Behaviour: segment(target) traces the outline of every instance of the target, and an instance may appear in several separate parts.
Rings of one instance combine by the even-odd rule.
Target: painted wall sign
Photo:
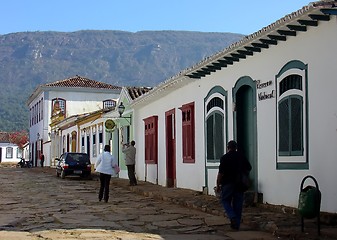
[[[272,90],[270,93],[262,92],[259,93],[258,96],[259,101],[268,99],[275,98],[275,90]]]
[[[270,91],[272,92],[265,92],[267,91],[260,92],[258,93],[258,97],[259,101],[265,100],[268,99],[275,98],[275,90]],[[261,82],[261,80],[257,80],[256,83],[256,88],[258,89],[262,89],[270,86],[274,83],[273,82],[272,80],[265,82]]]
[[[272,85],[273,81],[272,83],[272,80],[265,82],[261,83],[260,79],[259,81],[258,79],[256,82],[257,89],[260,89],[265,88],[271,85]]]

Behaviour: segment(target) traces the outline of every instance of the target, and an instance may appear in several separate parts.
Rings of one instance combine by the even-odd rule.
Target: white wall
[[[18,163],[20,160],[21,159],[17,157],[18,155],[18,150],[19,150],[17,145],[10,143],[0,143],[1,153],[1,157],[0,162],[3,163]],[[7,148],[12,148],[12,156],[11,158],[7,158],[6,152]]]
[[[56,98],[61,98],[66,100],[66,117],[87,112],[95,111],[103,108],[103,100],[112,99],[116,99],[120,96],[116,93],[116,90],[98,90],[96,91],[92,89],[68,88],[56,88],[52,91],[47,90],[40,93],[38,95],[31,103],[30,101],[29,107],[33,106],[43,97],[43,119],[37,123],[30,126],[29,133],[29,138],[30,144],[36,143],[38,134],[43,141],[43,145],[45,148],[43,149],[45,156],[50,156],[46,158],[45,165],[47,166],[51,166],[51,162],[55,157],[52,152],[52,148],[56,148],[47,144],[51,140],[50,136],[51,134],[49,123],[50,125],[52,106],[52,100]],[[30,151],[32,152],[35,151],[35,148]],[[58,149],[59,153],[61,151]]]
[[[144,106],[140,104],[135,106],[135,134],[138,147],[137,166],[137,174],[141,179],[145,179],[144,148],[144,126],[143,119],[153,115],[158,115],[158,132],[159,146],[158,167],[159,171],[158,184],[165,185],[166,174],[165,129],[165,112],[174,108],[176,109],[176,137],[177,187],[200,190],[204,184],[204,167],[205,163],[203,99],[211,88],[217,85],[222,86],[228,93],[228,136],[229,140],[233,138],[233,119],[232,90],[236,82],[240,77],[247,76],[262,82],[273,81],[272,85],[262,89],[257,89],[257,94],[264,92],[268,93],[276,89],[275,82],[275,77],[285,64],[293,60],[298,60],[308,65],[308,83],[305,87],[308,91],[308,127],[308,132],[309,147],[305,151],[309,159],[309,169],[288,169],[280,170],[276,169],[277,142],[276,135],[277,127],[276,98],[259,101],[257,95],[257,143],[258,190],[263,193],[264,201],[273,204],[281,204],[297,208],[301,180],[307,175],[313,175],[318,181],[322,194],[322,200],[321,211],[337,212],[337,189],[334,185],[337,180],[337,175],[335,171],[337,167],[337,153],[336,149],[337,137],[337,115],[336,94],[337,84],[335,70],[335,57],[337,50],[337,34],[336,17],[332,17],[330,22],[319,21],[319,27],[308,27],[307,32],[298,32],[296,37],[289,36],[285,42],[279,41],[276,46],[270,45],[269,49],[265,49],[234,64],[174,91],[168,95],[153,101]],[[196,158],[196,164],[183,164],[181,148],[181,112],[177,107],[190,102],[195,102]],[[147,180],[152,182],[156,180],[156,165],[148,165]],[[314,185],[309,179],[307,184]],[[210,180],[215,178],[211,175]]]
[[[197,190],[201,191],[204,184],[204,158],[203,141],[196,141],[195,163],[183,163],[182,152],[181,145],[182,147],[182,137],[181,133],[182,125],[182,116],[181,112],[178,108],[187,103],[194,102],[195,104],[195,128],[196,136],[203,136],[203,122],[198,120],[198,116],[203,113],[203,99],[195,99],[195,93],[192,91],[187,91],[184,89],[178,89],[172,93],[156,101],[150,103],[145,106],[135,106],[135,116],[137,116],[135,120],[135,136],[137,144],[137,162],[142,163],[137,165],[137,174],[140,179],[145,179],[145,173],[148,181],[156,183],[157,173],[157,165],[151,164],[147,165],[147,171],[145,170],[144,155],[144,124],[143,119],[154,115],[158,116],[158,183],[160,185],[166,186],[166,159],[165,112],[175,108],[176,132],[176,165],[177,187]]]
[[[51,111],[51,101],[56,98],[62,98],[66,100],[66,116],[68,117],[76,114],[90,112],[104,108],[103,107],[103,100],[114,99],[118,98],[118,94],[107,93],[89,92],[81,92],[73,91],[75,92],[61,91],[50,91],[49,94],[49,114]]]
[[[337,34],[336,27],[336,19],[327,22],[319,22],[319,28],[308,28],[308,32],[297,32],[297,37],[287,37],[287,42],[278,42],[277,46],[270,45],[268,49],[254,55],[205,78],[203,82],[207,82],[211,85],[221,84],[231,95],[231,89],[234,85],[233,81],[242,76],[249,76],[255,80],[261,80],[261,82],[273,81],[273,85],[262,90],[268,92],[275,89],[275,76],[286,63],[292,60],[299,60],[308,65],[308,75],[309,131],[309,149],[307,149],[309,156],[309,170],[276,170],[276,153],[277,149],[276,138],[276,99],[274,98],[257,102],[258,153],[258,190],[264,194],[264,201],[273,204],[280,204],[297,207],[301,180],[307,175],[312,175],[318,180],[322,193],[322,211],[337,212],[337,189],[333,186],[337,179],[335,171],[337,167],[337,154],[335,145],[337,141],[337,110],[335,89],[337,89],[337,83],[335,75],[335,59]],[[233,120],[230,118],[230,130]],[[230,102],[233,96],[228,96]],[[257,93],[262,91],[257,89]],[[313,186],[313,182],[308,181]]]

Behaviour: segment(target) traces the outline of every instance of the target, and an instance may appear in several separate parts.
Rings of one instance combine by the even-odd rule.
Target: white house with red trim
[[[136,172],[139,179],[165,186],[207,191],[212,195],[220,157],[225,151],[226,142],[235,139],[253,167],[250,177],[253,183],[252,191],[263,193],[263,201],[271,204],[297,207],[300,184],[303,178],[308,175],[314,176],[318,182],[322,196],[321,211],[337,213],[337,189],[334,185],[337,181],[337,153],[336,149],[337,137],[337,114],[336,95],[337,83],[335,70],[336,66],[337,40],[337,1],[319,1],[311,4],[246,37],[234,44],[160,84],[147,93],[129,103],[133,113],[134,134],[137,145],[137,157]]]

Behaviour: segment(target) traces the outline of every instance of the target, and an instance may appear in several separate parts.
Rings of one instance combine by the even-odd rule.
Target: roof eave
[[[145,104],[156,99],[157,99],[161,98],[178,89],[193,82],[197,80],[198,79],[191,79],[183,75],[177,75],[161,83],[148,92],[139,97],[131,102],[130,101],[130,106],[133,107],[137,105]]]
[[[330,15],[336,15],[336,9],[334,4],[320,1],[306,6],[299,10],[288,15],[252,34],[245,37],[221,51],[203,60],[197,64],[183,71],[184,75],[192,79],[199,79],[223,68],[241,61],[241,60],[267,49],[272,45],[276,45],[281,41],[286,41],[288,37],[296,36],[297,32],[307,31],[307,27],[314,26],[312,27],[318,26],[319,21],[330,21]],[[331,1],[336,4],[337,1]]]

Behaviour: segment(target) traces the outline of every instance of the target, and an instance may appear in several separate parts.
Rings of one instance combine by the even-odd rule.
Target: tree
[[[16,144],[20,149],[22,149],[24,145],[28,142],[28,134],[25,130],[21,130],[23,131],[17,132],[9,133],[9,139],[10,143]]]

